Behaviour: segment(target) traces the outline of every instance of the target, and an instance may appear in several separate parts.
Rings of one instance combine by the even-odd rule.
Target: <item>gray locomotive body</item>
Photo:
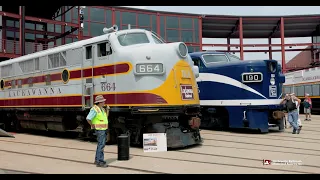
[[[0,99],[0,112],[1,120],[7,128],[22,129],[20,128],[60,131],[65,131],[81,129],[83,136],[90,136],[91,132],[85,118],[93,103],[95,96],[102,95],[107,99],[107,104],[111,107],[109,120],[110,128],[108,140],[113,141],[118,134],[128,133],[132,144],[141,144],[142,133],[167,133],[168,147],[178,147],[201,143],[201,139],[198,127],[200,120],[197,116],[199,112],[199,99],[197,86],[195,78],[198,74],[198,68],[194,67],[188,53],[186,45],[182,43],[166,43],[152,32],[140,29],[134,29],[115,31],[117,27],[115,26],[109,29],[107,34],[31,54],[6,61],[0,63],[1,84]]]

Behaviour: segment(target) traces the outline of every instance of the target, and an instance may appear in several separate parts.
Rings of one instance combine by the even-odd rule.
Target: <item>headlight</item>
[[[180,43],[178,47],[178,53],[181,57],[186,58],[186,57],[188,54],[188,50],[187,46],[183,43]]]
[[[270,84],[273,85],[275,85],[275,78],[272,77],[270,80]]]
[[[270,72],[273,73],[275,73],[277,69],[277,63],[275,62],[269,62],[269,63],[268,67]]]

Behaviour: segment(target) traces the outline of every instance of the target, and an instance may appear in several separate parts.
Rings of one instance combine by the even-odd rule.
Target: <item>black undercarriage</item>
[[[145,107],[147,106],[137,107],[111,107],[109,118],[109,126],[107,143],[112,144],[116,143],[117,137],[122,134],[127,134],[130,138],[131,145],[135,145],[142,146],[143,134],[146,133],[167,133],[167,148],[178,148],[202,143],[202,140],[200,134],[199,127],[194,127],[189,124],[196,121],[200,110],[200,106],[189,105],[189,106]],[[6,130],[11,130],[18,131],[24,129],[33,129],[47,131],[56,131],[60,132],[73,131],[79,132],[82,138],[86,138],[95,139],[95,134],[93,129],[92,131],[86,120],[86,116],[90,110],[85,111],[76,108],[70,109],[32,109],[27,108],[25,109],[20,109],[0,111],[1,122]]]

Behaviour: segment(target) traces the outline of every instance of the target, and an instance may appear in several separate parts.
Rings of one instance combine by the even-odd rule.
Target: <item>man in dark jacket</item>
[[[299,112],[297,108],[298,107],[300,106],[301,100],[296,97],[295,96],[291,94],[289,95],[287,94],[285,98],[281,101],[281,104],[285,104],[286,109],[288,113],[288,122],[290,123],[293,128],[293,130],[292,134],[299,134],[301,130],[301,129],[298,125]],[[296,100],[298,103],[298,105],[296,105]]]

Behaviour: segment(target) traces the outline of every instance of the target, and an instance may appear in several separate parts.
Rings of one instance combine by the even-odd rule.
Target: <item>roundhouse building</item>
[[[153,31],[157,33],[168,42],[184,41],[188,45],[189,51],[200,51],[200,44],[199,40],[201,28],[199,25],[199,16],[177,13],[161,13],[154,11],[138,10],[138,9],[97,6],[88,6],[83,9],[84,14],[83,18],[84,26],[80,39],[85,39],[104,34],[103,33],[103,27],[110,27],[114,24],[118,25],[119,29],[127,29],[130,23],[131,28],[141,28]],[[30,18],[26,18],[25,29],[25,55],[40,50],[46,46],[50,47],[57,46],[77,41],[79,40],[78,29],[63,37],[58,37],[66,32],[72,30],[70,23],[78,25],[78,10],[77,6],[72,7],[68,6],[63,6],[55,13],[58,14],[65,13],[46,23],[27,20]],[[11,53],[16,54],[20,54],[19,45],[20,18],[2,16],[2,18],[0,13],[0,24],[2,31],[0,38],[5,43],[0,43],[4,45],[9,58]],[[11,8],[3,6],[1,10],[5,12],[12,11]],[[61,25],[54,21],[64,22],[68,25]],[[26,14],[27,16],[30,10],[26,7]],[[19,12],[17,12],[16,16],[19,17]],[[15,11],[20,8],[15,7]],[[6,57],[3,53],[2,58]]]
[[[81,25],[79,6],[71,6],[51,5],[40,9],[36,6],[0,6],[0,61],[43,50],[49,48],[104,34],[103,33],[103,27],[110,27],[114,24],[118,25],[119,29],[127,29],[129,24],[133,28],[141,28],[153,31],[158,34],[168,42],[173,42],[182,41],[186,43],[190,52],[198,51],[202,50],[204,46],[214,47],[223,47],[228,49],[226,51],[240,54],[240,59],[244,59],[244,52],[264,52],[269,54],[269,58],[272,59],[272,52],[281,52],[282,69],[286,71],[285,51],[293,51],[288,47],[297,46],[307,46],[310,48],[304,49],[295,49],[294,51],[304,51],[306,62],[301,65],[296,61],[300,61],[297,56],[287,67],[307,66],[307,62],[315,63],[319,58],[320,34],[319,15],[291,16],[282,17],[270,16],[245,16],[241,17],[233,16],[189,14],[183,13],[164,12],[149,10],[109,6],[88,6],[83,9],[83,23],[84,27],[80,32],[78,31]],[[312,43],[296,44],[285,44],[284,38],[289,37],[312,37]],[[268,38],[270,43],[261,45],[247,44],[242,43],[244,38]],[[227,44],[202,44],[202,38],[227,38]],[[265,47],[267,50],[246,50],[245,47]],[[272,38],[281,38],[281,44],[272,44]],[[239,44],[230,44],[230,38],[239,39]],[[272,49],[273,46],[280,46],[282,49]],[[237,48],[233,51],[231,48]]]

